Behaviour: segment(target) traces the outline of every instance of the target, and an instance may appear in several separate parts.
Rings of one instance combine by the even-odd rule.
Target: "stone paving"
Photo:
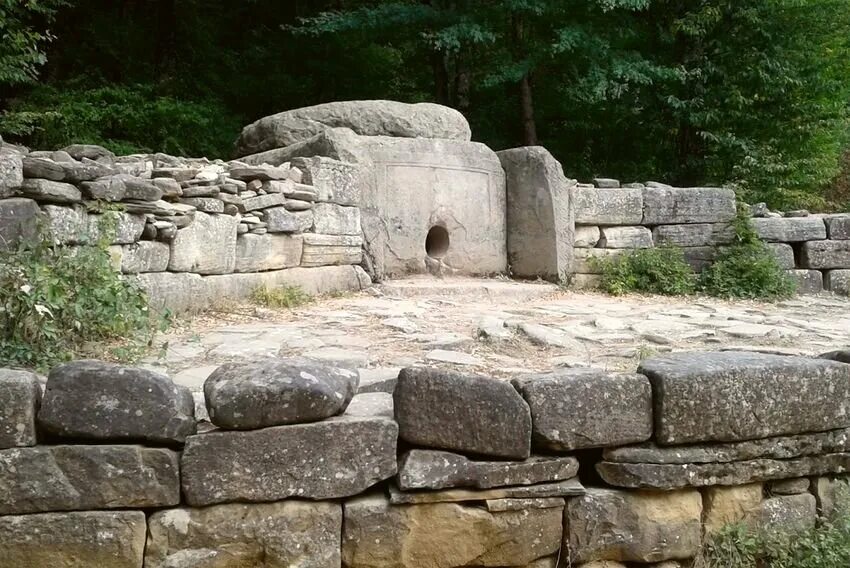
[[[850,299],[831,295],[805,296],[774,304],[723,301],[707,298],[675,298],[634,296],[617,298],[598,293],[564,291],[550,284],[489,280],[421,278],[393,282],[356,295],[321,299],[294,310],[274,310],[253,306],[241,306],[179,324],[176,329],[160,339],[166,344],[158,355],[147,359],[145,365],[168,373],[177,382],[199,392],[207,376],[221,363],[264,355],[305,356],[361,369],[361,389],[380,390],[402,366],[427,364],[504,378],[562,367],[592,366],[612,370],[634,370],[640,360],[657,353],[686,350],[754,350],[771,353],[812,355],[850,346]]]

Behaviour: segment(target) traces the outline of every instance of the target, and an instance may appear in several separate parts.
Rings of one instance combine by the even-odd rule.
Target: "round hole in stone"
[[[450,246],[450,238],[447,230],[444,226],[435,225],[428,232],[425,243],[426,254],[430,257],[435,258],[441,258],[445,256]]]

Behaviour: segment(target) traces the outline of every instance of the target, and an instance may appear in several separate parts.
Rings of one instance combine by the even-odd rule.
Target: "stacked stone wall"
[[[850,394],[850,353],[841,352],[810,358],[727,352],[672,354],[643,362],[634,374],[591,369],[564,370],[505,381],[424,367],[406,368],[380,392],[359,393],[358,374],[305,359],[264,359],[223,365],[209,377],[197,409],[189,391],[156,372],[95,361],[76,361],[53,368],[46,380],[25,371],[0,370],[0,568],[91,566],[114,568],[184,568],[205,566],[358,568],[455,567],[689,566],[711,536],[733,522],[755,530],[795,532],[836,515],[850,464],[850,420],[845,407]]]
[[[578,287],[596,287],[600,281],[600,267],[592,260],[621,255],[630,250],[666,245],[681,247],[686,261],[697,271],[701,271],[715,260],[725,247],[734,242],[735,232],[731,223],[736,217],[735,196],[733,190],[718,188],[676,188],[655,182],[624,184],[612,179],[598,179],[592,184],[576,184],[573,189],[576,227],[574,245],[574,280]],[[752,224],[759,237],[765,241],[779,263],[798,283],[798,290],[803,293],[816,293],[826,290],[845,295],[850,294],[850,214],[817,215],[802,211],[783,213],[771,212],[761,204],[752,208]]]

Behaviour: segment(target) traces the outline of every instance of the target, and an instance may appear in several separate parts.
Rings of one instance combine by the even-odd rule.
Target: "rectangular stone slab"
[[[141,568],[144,554],[146,534],[146,519],[143,511],[97,512],[48,513],[18,516],[0,516],[0,568]]]
[[[160,507],[175,506],[180,500],[180,486],[177,453],[167,449],[144,448],[140,446],[45,446],[0,450],[0,515],[56,511]]]
[[[736,215],[736,207],[735,194],[731,189],[715,188],[672,188],[652,187],[643,190],[643,198],[644,204],[642,225],[659,225],[701,223],[718,223],[731,221]]]
[[[803,243],[802,252],[801,265],[807,268],[818,269],[850,269],[850,240],[839,240],[833,241],[815,241]]]
[[[704,224],[669,225],[662,225],[653,229],[654,242],[658,245],[669,245],[683,247],[699,247],[731,244],[735,238],[734,227],[729,223],[706,223]]]
[[[749,460],[760,458],[787,459],[803,456],[850,451],[850,429],[840,429],[827,432],[777,437],[742,442],[681,446],[660,447],[653,444],[604,449],[603,460],[610,462],[633,463],[683,464],[698,463],[720,463]]]
[[[583,494],[585,489],[576,477],[565,481],[524,486],[506,487],[482,490],[460,489],[451,489],[434,491],[404,492],[400,490],[394,485],[389,486],[390,500],[393,504],[417,504],[451,502],[482,501],[501,499],[527,499],[574,496]]]
[[[846,453],[831,454],[803,457],[786,460],[760,459],[736,462],[703,464],[648,464],[601,462],[596,465],[597,471],[605,482],[614,486],[635,489],[647,489],[668,490],[686,487],[697,487],[721,485],[741,485],[754,482],[850,472],[850,454]]]
[[[31,446],[36,445],[36,414],[41,398],[41,390],[36,374],[25,371],[6,369],[0,369],[0,449]]]
[[[825,360],[741,352],[695,353],[676,354],[650,359],[640,365],[639,372],[649,377],[653,387],[656,442],[662,445],[676,445],[689,443],[742,441],[784,435],[833,430],[850,426],[850,411],[847,401],[850,396],[850,365]]]
[[[400,488],[405,491],[419,489],[439,489],[455,487],[471,487],[481,489],[514,485],[527,485],[571,479],[577,475],[579,464],[575,457],[539,457],[535,456],[523,461],[479,461],[470,459],[463,455],[442,451],[413,449],[403,456],[399,463],[398,483]]]
[[[642,189],[604,189],[581,187],[577,187],[572,190],[575,207],[575,223],[590,225],[638,225],[642,222],[644,202]]]
[[[293,497],[318,500],[345,497],[357,494],[396,473],[396,443],[399,427],[387,418],[350,417],[343,416],[314,423],[282,426],[249,431],[216,431],[188,437],[181,461],[183,491],[188,505],[199,506],[229,502],[271,502]]]
[[[799,242],[826,239],[827,235],[826,226],[822,218],[814,217],[797,217],[793,218],[755,218],[751,220],[753,228],[761,239],[768,242]]]

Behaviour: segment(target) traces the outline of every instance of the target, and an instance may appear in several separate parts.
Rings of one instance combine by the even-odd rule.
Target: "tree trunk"
[[[434,50],[431,54],[431,62],[434,78],[435,98],[438,103],[444,105],[449,105],[450,100],[449,93],[449,85],[448,74],[443,53]]]
[[[530,70],[523,75],[519,82],[519,93],[521,117],[522,135],[522,144],[525,146],[533,146],[538,145],[538,140],[534,113],[533,96]],[[526,56],[524,33],[525,34],[523,18],[519,15],[515,14],[512,19],[513,27],[513,35],[515,54],[518,60]]]

